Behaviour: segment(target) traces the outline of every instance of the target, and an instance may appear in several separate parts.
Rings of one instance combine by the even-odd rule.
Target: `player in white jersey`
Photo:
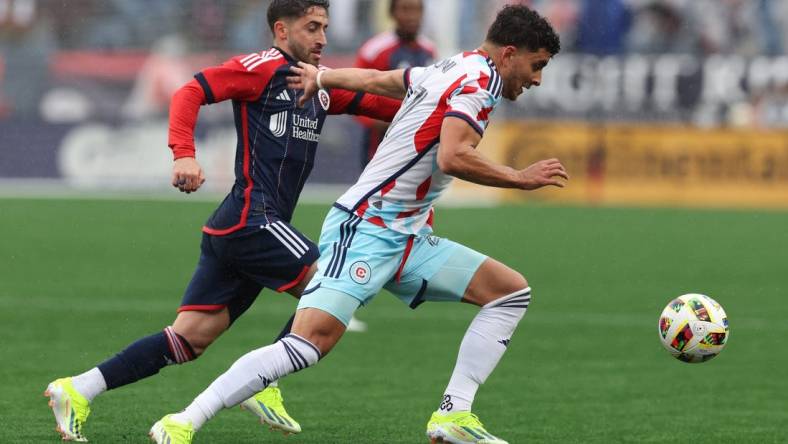
[[[513,100],[525,89],[541,84],[541,71],[560,49],[559,39],[548,22],[526,6],[507,6],[500,11],[480,49],[459,54],[429,67],[384,72],[359,69],[320,70],[304,64],[289,81],[309,98],[321,88],[337,87],[406,98],[376,154],[355,185],[340,198],[326,217],[320,237],[318,271],[301,297],[291,334],[274,344],[245,354],[179,414],[166,416],[153,427],[186,439],[171,442],[191,442],[191,435],[220,410],[234,406],[266,386],[271,381],[310,366],[328,353],[341,337],[354,311],[384,288],[414,308],[425,301],[463,301],[481,307],[461,343],[455,368],[438,409],[428,421],[427,434],[432,442],[500,444],[507,443],[488,432],[470,408],[476,392],[498,364],[530,302],[532,293],[525,278],[518,272],[465,246],[432,235],[432,205],[454,176],[483,185],[531,190],[549,185],[561,187],[568,176],[558,159],[543,160],[521,170],[492,163],[475,150],[501,97]]]

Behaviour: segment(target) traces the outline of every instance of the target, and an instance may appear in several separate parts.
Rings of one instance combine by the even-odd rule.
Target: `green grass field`
[[[479,392],[474,408],[491,431],[514,443],[607,443],[616,442],[769,443],[788,441],[788,213],[572,208],[529,206],[479,210],[439,209],[436,219],[437,232],[488,254],[523,272],[534,289],[534,300],[499,367]],[[59,440],[43,391],[50,379],[85,371],[142,336],[158,331],[172,320],[199,253],[200,228],[214,204],[138,201],[43,200],[0,200],[0,329],[2,336],[0,362],[0,443],[53,443]],[[196,443],[424,443],[425,425],[448,380],[463,332],[477,310],[460,304],[424,304],[414,312],[384,293],[358,315],[371,326],[367,334],[349,334],[321,364],[282,381],[288,410],[305,427],[302,434],[285,438],[257,425],[247,413],[235,409],[223,412],[197,435]],[[296,306],[293,298],[265,290],[251,310],[197,362],[165,369],[157,376],[105,394],[95,401],[86,434],[95,443],[145,442],[148,429],[162,415],[182,408],[241,354],[270,342]],[[684,364],[670,357],[657,342],[657,319],[668,300],[686,292],[706,292],[724,305],[731,323],[731,340],[720,357],[701,365]],[[316,240],[327,206],[301,206],[293,223]]]

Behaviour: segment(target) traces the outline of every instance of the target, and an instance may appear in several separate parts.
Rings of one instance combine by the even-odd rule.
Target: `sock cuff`
[[[298,335],[292,333],[288,333],[283,339],[292,339],[301,343],[307,346],[312,349],[317,356],[318,360],[322,358],[322,354],[316,346],[306,339]]]
[[[289,334],[282,339],[277,343],[282,345],[293,368],[293,372],[297,372],[313,365],[319,361],[321,357],[319,350],[310,342],[300,336]]]
[[[167,344],[177,364],[181,364],[195,359],[196,354],[191,346],[185,338],[175,332],[171,325],[162,330],[167,340]]]
[[[482,309],[497,307],[514,307],[527,308],[531,299],[531,288],[530,286],[523,289],[519,290],[488,303],[483,306]]]

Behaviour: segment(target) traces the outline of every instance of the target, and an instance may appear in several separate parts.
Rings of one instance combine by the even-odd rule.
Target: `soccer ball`
[[[675,299],[666,306],[659,319],[658,328],[659,337],[662,344],[675,358],[688,363],[698,363],[707,361],[719,354],[724,347],[729,337],[729,328],[726,314],[721,305],[711,298],[700,294],[686,294]]]

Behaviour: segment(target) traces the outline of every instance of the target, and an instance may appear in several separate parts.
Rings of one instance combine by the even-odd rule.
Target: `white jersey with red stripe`
[[[501,99],[502,80],[491,59],[479,50],[459,54],[424,68],[411,68],[405,71],[405,84],[408,93],[376,153],[355,184],[336,202],[335,206],[356,214],[370,222],[406,234],[426,234],[432,231],[433,204],[451,182],[452,177],[443,173],[437,166],[437,154],[443,118],[450,116],[463,119],[482,135],[487,126],[490,115]]]

